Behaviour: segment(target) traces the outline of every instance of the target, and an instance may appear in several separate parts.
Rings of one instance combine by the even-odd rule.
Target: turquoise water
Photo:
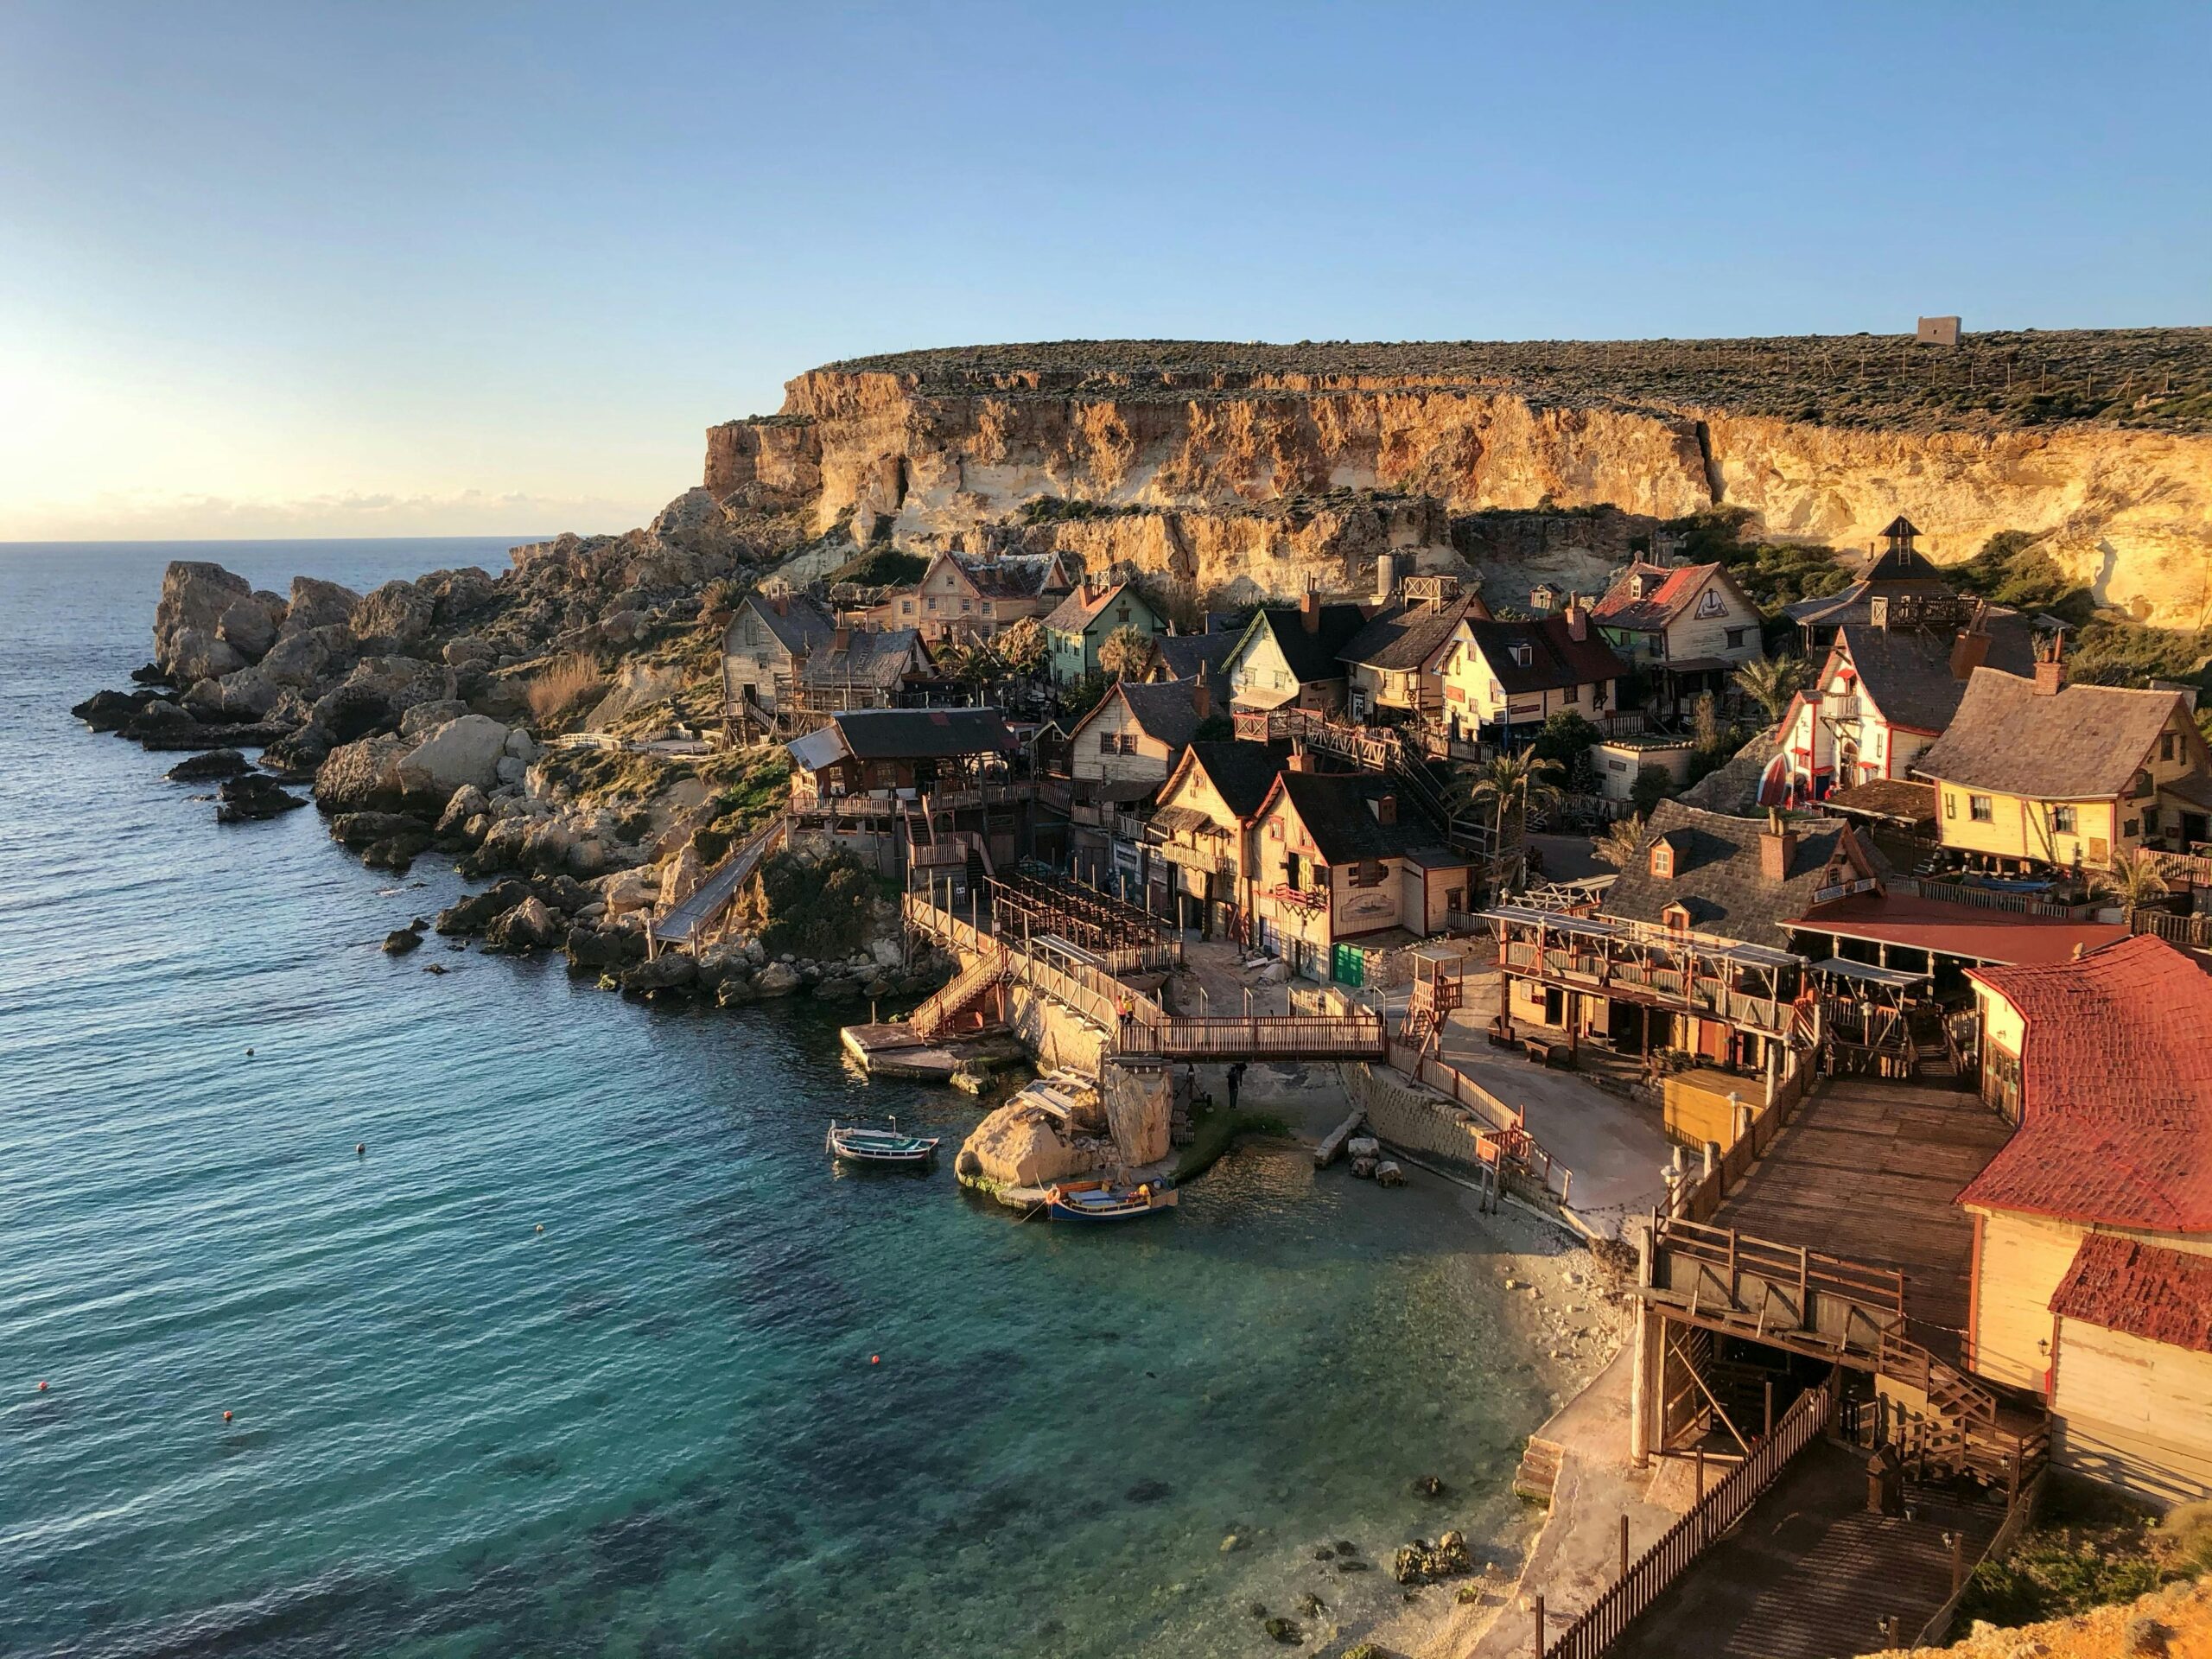
[[[652,1012],[571,982],[559,968],[446,952],[389,960],[375,942],[459,889],[433,859],[401,886],[341,856],[313,813],[221,829],[196,788],[162,782],[168,759],[82,730],[66,707],[142,661],[165,548],[0,549],[0,1652],[63,1655],[1162,1655],[1274,1651],[1244,1604],[1312,1586],[1354,1615],[1398,1602],[1384,1575],[1322,1576],[1311,1546],[1345,1535],[1374,1554],[1451,1523],[1485,1538],[1510,1529],[1506,1471],[1549,1397],[1493,1312],[1484,1243],[1443,1190],[1382,1192],[1281,1151],[1243,1150],[1192,1189],[1173,1219],[1101,1231],[1020,1224],[935,1177],[838,1178],[821,1154],[825,1117],[862,1108],[957,1137],[976,1109],[957,1093],[858,1081],[839,1062],[834,1020],[800,1002],[723,1013]],[[502,543],[194,547],[272,586],[301,569],[357,585],[472,559],[498,565]],[[1433,1471],[1456,1493],[1440,1506],[1408,1490]]]

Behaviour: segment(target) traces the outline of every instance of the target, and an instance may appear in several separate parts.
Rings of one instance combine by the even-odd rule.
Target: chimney
[[[1293,741],[1290,753],[1286,764],[1286,770],[1299,772],[1311,772],[1314,771],[1312,758],[1304,742],[1300,740]]]
[[[849,651],[851,642],[852,630],[849,623],[840,622],[833,631],[831,643],[833,651],[842,653]]]
[[[778,616],[783,616],[788,614],[788,601],[786,593],[779,588],[771,595],[771,602]]]
[[[1565,613],[1569,639],[1577,643],[1586,642],[1588,636],[1588,613],[1579,594],[1569,594]]]
[[[1396,586],[1396,556],[1386,551],[1376,557],[1374,602],[1378,608],[1386,607],[1392,601]]]
[[[1387,792],[1370,799],[1370,809],[1376,822],[1381,825],[1392,826],[1397,823],[1397,804],[1395,793]]]
[[[1301,596],[1300,607],[1300,620],[1303,631],[1310,634],[1319,632],[1319,597],[1316,589],[1309,585]]]
[[[1970,679],[1975,669],[1985,664],[1991,641],[1988,634],[1976,628],[1961,632],[1955,642],[1951,655],[1951,671],[1955,681],[1965,683]]]
[[[2034,694],[2040,696],[2056,696],[2064,684],[2065,667],[2063,657],[2063,638],[2054,638],[2047,652],[2039,652],[2034,667]]]
[[[1787,880],[1796,845],[1796,831],[1785,825],[1779,810],[1770,810],[1768,828],[1761,833],[1760,842],[1761,874],[1764,880],[1778,886]]]
[[[1207,678],[1205,664],[1202,662],[1199,665],[1192,689],[1192,703],[1193,715],[1198,721],[1202,722],[1209,717],[1211,713],[1211,691]]]

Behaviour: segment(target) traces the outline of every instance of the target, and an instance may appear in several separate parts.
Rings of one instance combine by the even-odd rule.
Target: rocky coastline
[[[718,643],[728,607],[760,566],[803,538],[767,516],[727,508],[695,489],[639,531],[516,547],[509,570],[447,569],[360,593],[304,575],[280,595],[211,563],[176,562],[167,569],[153,624],[153,658],[124,687],[98,691],[72,710],[91,728],[181,759],[166,775],[175,783],[214,783],[217,822],[251,823],[315,805],[335,842],[372,869],[404,874],[423,855],[448,856],[463,877],[489,884],[385,940],[391,955],[408,954],[429,931],[498,954],[563,954],[572,973],[642,999],[731,1006],[794,994],[855,1001],[919,997],[943,980],[950,964],[906,950],[895,904],[847,881],[845,914],[779,943],[768,916],[696,955],[651,952],[649,918],[685,897],[722,853],[781,801],[780,759],[714,753],[700,743],[661,741],[719,711]]]

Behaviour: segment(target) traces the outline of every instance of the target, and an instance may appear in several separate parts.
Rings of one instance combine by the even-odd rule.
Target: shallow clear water
[[[1234,1654],[1273,1650],[1243,1604],[1311,1586],[1353,1611],[1395,1602],[1384,1574],[1323,1575],[1311,1546],[1347,1535],[1373,1554],[1452,1523],[1489,1537],[1510,1527],[1506,1473],[1549,1396],[1479,1287],[1485,1243],[1434,1186],[1385,1193],[1278,1151],[1242,1151],[1192,1189],[1174,1217],[1114,1230],[1023,1224],[934,1177],[838,1178],[820,1149],[826,1116],[863,1108],[957,1137],[976,1109],[956,1092],[860,1082],[841,1065],[832,1018],[800,1003],[671,1015],[623,1003],[543,964],[375,948],[386,930],[445,903],[459,883],[430,859],[404,885],[342,856],[313,814],[219,829],[200,788],[161,781],[170,758],[84,732],[66,708],[143,659],[162,563],[174,552],[219,559],[273,587],[302,570],[357,585],[472,560],[499,565],[503,544],[402,543],[0,550],[0,1652],[93,1654]],[[1408,1491],[1433,1471],[1458,1495],[1440,1506]],[[1257,1530],[1249,1549],[1220,1551],[1231,1526]]]

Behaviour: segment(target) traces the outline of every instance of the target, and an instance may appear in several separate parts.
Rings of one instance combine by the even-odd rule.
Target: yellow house
[[[1577,604],[1560,615],[1520,622],[1463,618],[1433,659],[1440,687],[1442,718],[1470,732],[1484,728],[1534,728],[1560,709],[1572,709],[1596,721],[1613,708],[1616,683],[1629,670],[1591,622],[1590,613]]]
[[[1253,824],[1290,752],[1286,745],[1222,740],[1191,742],[1159,792],[1147,829],[1153,858],[1173,869],[1179,923],[1201,928],[1206,938],[1248,938]]]
[[[1912,769],[1936,785],[1938,830],[1943,846],[1999,861],[2109,869],[2124,849],[2148,844],[2175,849],[2206,839],[2212,824],[2212,755],[2178,692],[2064,683],[2063,663],[2055,658],[2037,662],[2033,678],[1977,667],[1945,734],[1915,760]]]
[[[2057,1426],[2054,1454],[2063,1465],[2158,1503],[2197,1502],[2212,1494],[2212,1255],[2174,1250],[2116,1236],[2097,1234],[2086,1240],[2053,1297],[2052,1408]]]
[[[2081,1287],[2112,1268],[2105,1255],[2126,1243],[2151,1252],[2140,1271],[2195,1284],[2203,1270],[2161,1265],[2164,1255],[2212,1257],[2212,980],[2190,955],[2152,936],[2134,936],[2071,962],[1970,969],[1981,1018],[1982,1096],[2018,1126],[2012,1138],[1959,1197],[1975,1221],[1965,1357],[1984,1379],[2044,1394],[2052,1401],[2061,1462],[2151,1495],[2209,1491],[2205,1447],[2163,1450],[2139,1427],[2158,1389],[2195,1390],[2196,1421],[2212,1424],[2212,1369],[2179,1351],[2158,1358],[2162,1382],[2127,1367],[2128,1342],[2146,1339]],[[2115,1437],[2133,1435],[2126,1464],[2115,1463]]]
[[[988,559],[946,552],[937,554],[914,588],[891,594],[865,613],[870,625],[880,628],[915,627],[931,643],[957,639],[987,639],[1011,622],[1051,611],[1073,584],[1069,572],[1057,554],[1010,555]]]
[[[1436,667],[1462,619],[1490,620],[1490,611],[1477,596],[1460,594],[1453,577],[1427,577],[1408,582],[1409,594],[1378,611],[1338,653],[1347,672],[1348,714],[1355,721],[1376,722],[1387,715],[1433,715],[1440,712],[1441,695]]]

